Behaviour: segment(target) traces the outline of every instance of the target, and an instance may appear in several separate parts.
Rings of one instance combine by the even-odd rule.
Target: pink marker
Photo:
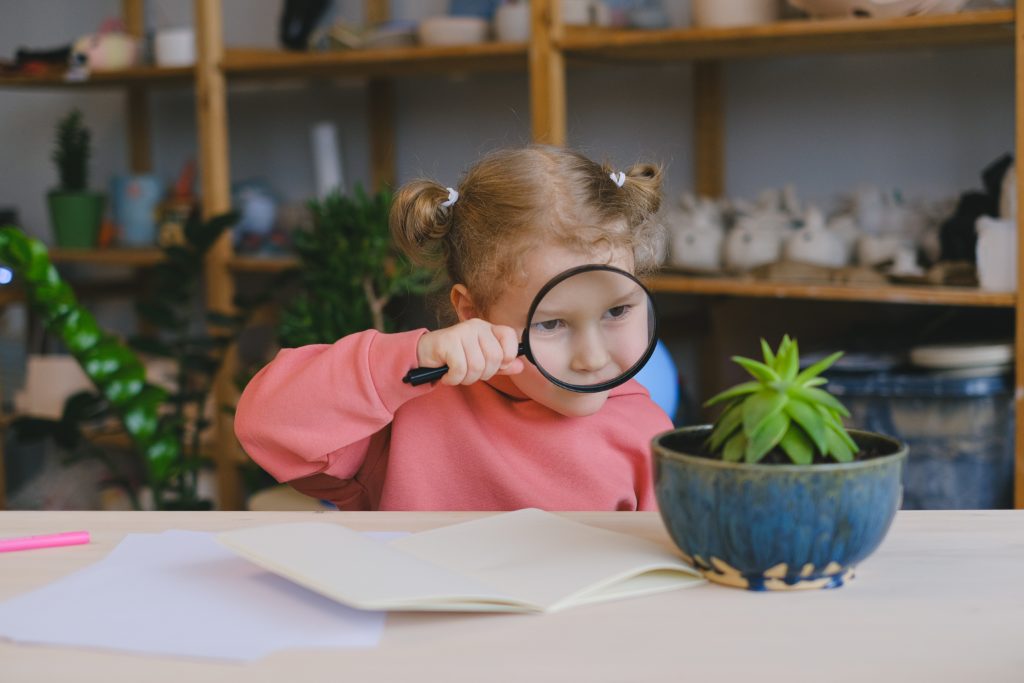
[[[69,532],[31,536],[16,538],[0,539],[0,553],[5,552],[83,544],[89,544],[91,535],[86,531]]]

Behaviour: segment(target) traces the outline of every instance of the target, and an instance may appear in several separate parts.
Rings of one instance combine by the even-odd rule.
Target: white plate
[[[1009,343],[1001,343],[975,344],[954,344],[916,347],[910,350],[910,359],[913,364],[924,368],[945,369],[983,367],[1006,365],[1012,362],[1014,356],[1013,345]]]

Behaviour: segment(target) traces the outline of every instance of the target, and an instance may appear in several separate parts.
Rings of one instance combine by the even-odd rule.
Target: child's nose
[[[577,335],[570,367],[576,373],[590,373],[598,371],[605,367],[610,361],[610,356],[603,335],[597,329],[590,329]]]

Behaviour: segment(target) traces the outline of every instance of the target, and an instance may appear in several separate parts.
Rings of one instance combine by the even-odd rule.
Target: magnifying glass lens
[[[548,379],[565,388],[577,391],[602,391],[622,383],[634,375],[648,358],[655,342],[655,311],[650,295],[640,283],[623,270],[596,268],[579,270],[543,289],[532,307],[524,339],[528,357]]]

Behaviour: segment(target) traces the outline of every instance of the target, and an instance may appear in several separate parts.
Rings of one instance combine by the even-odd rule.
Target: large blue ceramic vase
[[[686,558],[711,581],[752,590],[780,590],[839,587],[853,575],[854,567],[879,547],[901,502],[901,474],[907,451],[903,444],[881,435],[853,430],[849,432],[862,449],[874,449],[881,456],[849,463],[798,465],[729,463],[696,455],[711,432],[709,426],[680,428],[657,436],[652,443],[655,472],[655,491],[662,517],[669,533]]]

